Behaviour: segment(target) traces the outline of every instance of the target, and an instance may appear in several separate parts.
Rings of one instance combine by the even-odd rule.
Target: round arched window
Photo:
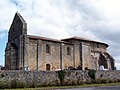
[[[67,55],[70,55],[71,53],[71,51],[70,47],[67,47]]]
[[[50,47],[47,43],[46,48],[46,53],[50,53]]]

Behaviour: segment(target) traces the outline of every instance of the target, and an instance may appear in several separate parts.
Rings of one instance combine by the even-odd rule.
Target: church
[[[81,70],[90,69],[99,70],[100,66],[104,66],[104,68],[110,70],[114,70],[115,68],[114,63],[116,62],[115,61],[111,55],[107,52],[108,44],[101,42],[88,39],[76,36],[60,40],[53,39],[39,36],[27,35],[27,24],[26,22],[20,14],[20,13],[17,12],[15,15],[8,33],[8,41],[6,45],[5,52],[5,69],[8,70],[22,70],[26,67],[29,67],[31,71],[32,70],[36,70],[51,71],[69,69],[77,69]]]

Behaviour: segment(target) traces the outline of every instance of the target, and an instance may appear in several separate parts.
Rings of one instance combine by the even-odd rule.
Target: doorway
[[[50,71],[50,64],[46,64],[46,70],[49,71]]]

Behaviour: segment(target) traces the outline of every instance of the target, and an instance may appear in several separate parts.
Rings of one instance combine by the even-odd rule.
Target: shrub
[[[17,82],[17,88],[24,88],[25,86],[26,85],[22,82]]]
[[[105,79],[101,79],[101,83],[103,84],[107,83],[107,80]]]
[[[96,84],[102,84],[102,80],[101,79],[97,79],[96,82]]]
[[[61,84],[63,84],[64,79],[65,75],[65,71],[63,70],[59,71],[58,72],[58,73]]]
[[[103,84],[108,83],[108,80],[104,79],[97,79],[96,82],[96,84]]]
[[[6,89],[4,88],[8,89],[6,88],[11,88],[11,87],[10,83],[12,82],[4,81],[0,81],[0,89]]]
[[[107,79],[107,83],[113,83],[113,80],[109,79]]]
[[[16,80],[12,80],[11,83],[11,88],[17,88],[17,81]]]
[[[97,80],[96,79],[92,79],[91,82],[92,84],[96,84]]]
[[[113,83],[117,83],[118,82],[115,78],[113,81]]]
[[[25,84],[24,83],[19,81],[15,79],[11,81],[11,82],[10,88],[24,88],[25,86]]]
[[[117,82],[120,82],[120,79],[117,79]]]
[[[5,75],[3,74],[1,74],[2,79]]]
[[[88,71],[88,75],[89,75],[91,79],[95,79],[95,77],[96,71],[94,70],[90,70]]]

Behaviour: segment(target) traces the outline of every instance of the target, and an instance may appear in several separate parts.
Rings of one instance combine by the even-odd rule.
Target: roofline
[[[19,12],[17,11],[15,15],[16,16],[17,15],[21,21],[22,23],[26,23],[26,22]]]
[[[107,47],[109,47],[109,45],[105,43],[92,40],[79,37],[75,37],[77,36],[69,38],[64,39],[60,39],[63,41],[70,40],[72,39],[81,41],[94,43],[102,44],[106,46]]]
[[[27,35],[29,39],[30,38],[40,40],[42,40],[54,42],[67,44],[73,45],[73,44],[69,42],[63,41],[56,39],[49,38],[38,36],[31,35]]]

